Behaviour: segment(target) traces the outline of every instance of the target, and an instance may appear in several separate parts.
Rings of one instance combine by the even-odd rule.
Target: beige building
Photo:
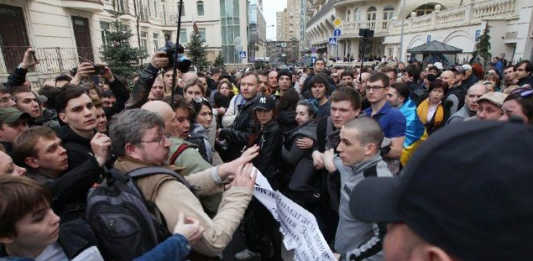
[[[301,0],[287,0],[287,8],[281,12],[277,12],[277,41],[291,41],[300,39],[300,22]]]
[[[87,60],[101,64],[100,52],[107,43],[106,34],[110,31],[117,30],[113,25],[114,20],[107,10],[113,10],[113,6],[125,14],[119,17],[122,24],[120,30],[130,30],[133,35],[130,40],[131,46],[144,48],[150,54],[164,45],[167,40],[174,42],[177,36],[178,0],[5,0],[0,0],[0,35],[2,52],[0,54],[0,81],[4,81],[7,76],[20,62],[24,50],[30,46],[34,47],[40,64],[36,66],[35,71],[28,74],[30,81],[37,83],[71,69],[81,61]],[[196,0],[184,0],[180,41],[185,46],[190,39],[190,35],[193,31],[193,22],[195,20],[200,33],[205,41],[209,60],[213,61],[221,51],[226,64],[245,64],[248,60],[239,58],[239,51],[246,51],[248,44],[247,24],[248,0],[222,0],[218,1]]]
[[[533,37],[531,19],[533,12],[533,6],[530,0],[466,0],[462,1],[446,0],[436,2],[422,2],[415,0],[384,0],[380,1],[360,0],[307,0],[308,7],[306,11],[312,17],[306,24],[306,34],[310,44],[318,49],[318,54],[329,57],[336,56],[343,57],[360,58],[363,48],[362,39],[359,35],[359,29],[374,29],[374,37],[367,42],[365,56],[375,56],[392,58],[404,61],[410,58],[406,50],[434,40],[448,44],[463,50],[455,62],[464,62],[470,59],[475,47],[477,38],[484,28],[488,25],[491,31],[491,53],[496,56],[504,53],[509,61],[515,62],[521,59],[533,59]],[[338,45],[330,45],[327,40],[333,36],[333,31],[336,27],[332,22],[339,17],[342,21],[340,27],[342,34],[338,39]]]

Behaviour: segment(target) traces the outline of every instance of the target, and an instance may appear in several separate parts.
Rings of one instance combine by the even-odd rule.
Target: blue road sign
[[[330,45],[336,45],[337,43],[337,38],[335,37],[330,37],[328,42],[329,42]]]
[[[430,43],[431,41],[431,35],[427,35],[427,43]]]
[[[476,42],[479,41],[479,38],[481,34],[481,30],[476,30],[475,36],[475,40]]]
[[[247,51],[240,51],[239,53],[239,57],[242,59],[246,58],[247,57],[246,52]]]
[[[311,57],[311,64],[314,65],[317,59],[317,57]]]
[[[336,28],[333,32],[334,37],[339,37],[341,34],[341,30],[337,28],[337,30]]]

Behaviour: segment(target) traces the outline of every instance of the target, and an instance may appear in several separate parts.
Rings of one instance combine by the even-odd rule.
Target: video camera
[[[179,71],[183,73],[188,72],[189,69],[191,65],[191,60],[188,59],[184,54],[184,48],[180,43],[176,48],[176,44],[172,43],[171,41],[167,41],[165,45],[165,47],[160,48],[159,51],[163,51],[166,52],[167,56],[169,59],[169,64],[167,68],[173,68],[174,66],[174,60],[176,50],[178,53],[178,57],[176,61],[176,67]]]

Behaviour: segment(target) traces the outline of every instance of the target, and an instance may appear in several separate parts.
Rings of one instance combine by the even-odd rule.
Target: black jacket
[[[533,76],[529,75],[531,76],[528,76],[524,78],[520,79],[517,85],[522,86],[525,84],[528,84],[532,86],[533,88]]]
[[[282,129],[283,133],[285,133],[295,129],[298,125],[295,118],[296,114],[295,110],[288,109],[290,110],[286,110],[279,112],[278,111],[277,121],[280,128]]]
[[[254,165],[268,180],[271,185],[275,190],[279,189],[279,179],[278,175],[281,165],[281,158],[280,151],[282,150],[283,142],[283,133],[277,124],[275,120],[272,120],[262,129],[253,144],[260,146],[259,156],[252,161]]]
[[[479,80],[476,75],[472,73],[469,77],[464,80],[462,86],[465,90],[466,91],[472,86],[479,81]]]
[[[68,171],[72,170],[78,166],[82,164],[92,157],[92,151],[90,143],[91,139],[84,138],[77,134],[68,126],[68,125],[64,125],[57,131],[57,135],[62,141],[62,146],[67,150],[68,160]]]
[[[7,83],[4,84],[5,87],[10,91],[12,87],[19,86],[24,84],[26,75],[28,71],[21,68],[16,68],[13,72],[9,74]]]
[[[133,88],[129,99],[126,103],[125,107],[128,109],[140,108],[146,102],[150,92],[153,84],[157,76],[159,69],[155,68],[149,63],[141,73],[138,79]],[[118,102],[118,97],[116,97],[116,98]]]
[[[124,110],[126,103],[128,100],[130,96],[126,86],[123,85],[121,81],[120,81],[116,79],[114,81],[109,83],[109,87],[116,99],[115,103],[112,107],[108,108],[104,107],[104,111],[106,116],[109,121],[113,115],[119,113],[123,110]]]
[[[79,218],[84,219],[85,217],[85,209],[87,193],[92,186],[99,181],[100,175],[103,171],[94,157],[91,157],[82,164],[54,179],[45,174],[42,173],[37,170],[29,169],[26,176],[40,183],[50,191],[52,196],[52,208],[56,214],[60,216],[62,222]]]
[[[248,141],[251,133],[258,129],[254,127],[256,127],[256,122],[254,118],[254,113],[253,109],[256,103],[257,97],[249,101],[244,104],[240,105],[241,107],[237,116],[234,121],[233,125],[228,128],[223,128],[220,133],[220,139],[228,141],[228,148],[226,152],[227,156],[227,161],[233,160],[239,157],[243,148],[248,145]]]

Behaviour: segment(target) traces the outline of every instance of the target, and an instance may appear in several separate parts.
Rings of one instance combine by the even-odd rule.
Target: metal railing
[[[32,71],[38,74],[43,74],[62,73],[68,71],[77,66],[81,62],[86,61],[78,57],[90,60],[95,63],[100,63],[100,58],[99,50],[95,53],[92,48],[88,47],[80,48],[69,48],[51,47],[49,48],[34,48],[36,57],[39,62]],[[0,66],[0,74],[7,74],[14,70],[22,61],[24,54],[28,47],[26,46],[6,46],[2,47],[2,56],[0,60],[4,62]]]

